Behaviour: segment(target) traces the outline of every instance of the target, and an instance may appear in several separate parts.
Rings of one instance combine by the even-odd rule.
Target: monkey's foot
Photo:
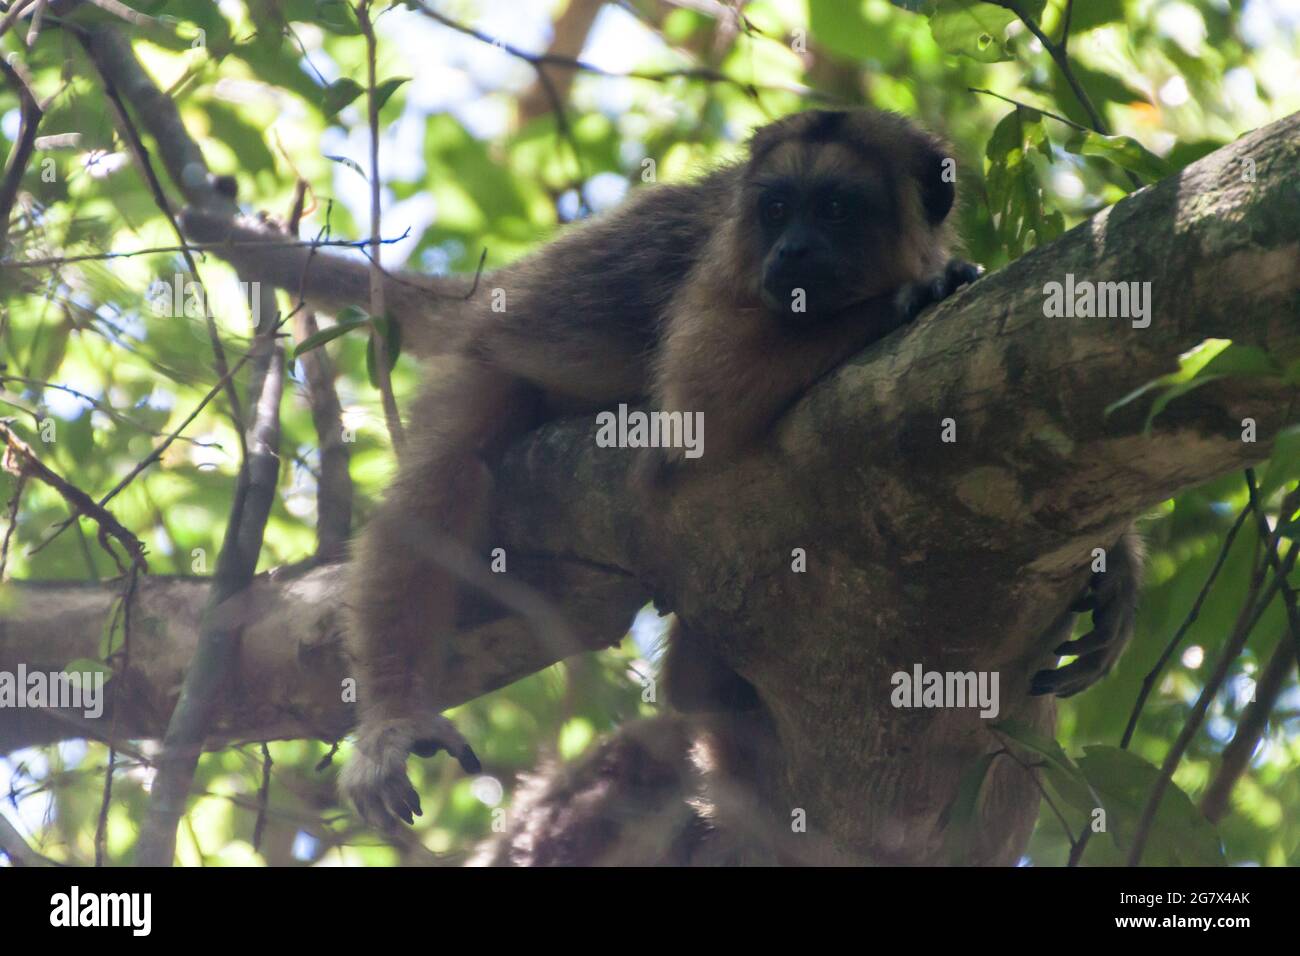
[[[420,757],[430,757],[443,749],[456,758],[467,773],[477,773],[480,769],[479,761],[468,743],[449,720],[436,714],[420,714],[412,717],[362,722],[357,731],[354,757],[340,774],[339,787],[344,797],[353,803],[362,819],[369,824],[385,830],[395,829],[398,819],[412,825],[414,816],[422,815],[420,800],[406,773],[407,756],[413,753]]]
[[[896,304],[904,322],[911,322],[924,309],[945,299],[961,287],[974,282],[982,275],[983,271],[980,266],[958,259],[950,259],[940,275],[905,286],[900,290]]]
[[[1132,635],[1135,615],[1135,603],[1126,588],[1119,593],[1108,593],[1100,574],[1094,574],[1088,591],[1078,599],[1072,609],[1077,612],[1092,611],[1093,630],[1077,640],[1064,642],[1053,650],[1057,656],[1077,656],[1076,660],[1064,667],[1039,671],[1033,677],[1030,691],[1032,695],[1054,694],[1060,697],[1069,697],[1086,690],[1108,673],[1117,661]]]

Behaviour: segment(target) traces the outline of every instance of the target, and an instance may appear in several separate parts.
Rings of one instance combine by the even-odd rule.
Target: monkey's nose
[[[809,243],[802,241],[788,242],[782,245],[778,253],[778,258],[783,261],[792,261],[804,258],[809,251]]]

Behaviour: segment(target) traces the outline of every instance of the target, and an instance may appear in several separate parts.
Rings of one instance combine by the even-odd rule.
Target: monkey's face
[[[895,253],[891,247],[897,216],[887,190],[870,181],[830,176],[807,179],[783,177],[758,182],[753,198],[762,244],[761,295],[765,304],[776,313],[794,319],[829,315],[876,292],[875,286],[889,283],[872,281],[884,271],[892,276]]]
[[[751,156],[744,177],[740,226],[755,290],[765,306],[785,322],[799,326],[832,318],[851,305],[890,293],[906,283],[923,277],[925,250],[935,249],[937,232],[953,204],[953,184],[941,174],[944,160],[940,143],[898,116],[870,111],[837,112],[815,110],[793,115],[758,130],[751,142]]]

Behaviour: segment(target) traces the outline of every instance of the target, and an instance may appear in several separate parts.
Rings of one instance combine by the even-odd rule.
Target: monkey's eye
[[[784,201],[777,199],[772,199],[764,202],[762,206],[762,216],[766,223],[775,225],[783,222],[787,214],[787,206]]]
[[[837,199],[830,199],[823,204],[822,209],[823,217],[828,221],[836,223],[843,222],[848,218],[848,209],[845,203]]]

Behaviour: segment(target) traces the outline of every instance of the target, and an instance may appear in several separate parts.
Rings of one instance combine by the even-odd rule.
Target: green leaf
[[[1155,389],[1163,389],[1153,402],[1144,424],[1144,430],[1149,432],[1155,418],[1175,399],[1219,378],[1284,378],[1283,367],[1268,353],[1259,347],[1237,345],[1226,339],[1208,339],[1180,357],[1180,369],[1146,383],[1108,406],[1105,411],[1106,416]]]
[[[1118,848],[1126,852],[1131,848],[1144,807],[1160,775],[1160,769],[1131,753],[1112,746],[1085,747],[1085,755],[1079,761],[1080,768],[1089,782],[1105,801],[1107,830]],[[1141,862],[1148,866],[1224,865],[1224,856],[1218,833],[1183,791],[1170,781],[1155,815]]]
[[[807,7],[808,32],[819,47],[847,60],[857,63],[873,60],[878,62],[891,57],[892,36],[885,25],[872,23],[865,15],[862,3],[855,0],[809,0]]]
[[[377,109],[381,109],[391,96],[400,86],[409,81],[410,77],[398,77],[386,80],[382,82],[375,87],[375,97],[377,104]]]
[[[395,365],[400,352],[400,325],[389,316],[386,315],[373,320],[374,326],[384,338],[387,361],[387,369],[390,373]],[[366,365],[368,378],[372,386],[379,388],[374,335],[367,344]]]
[[[936,43],[947,52],[966,56],[982,62],[994,62],[1012,59],[1005,43],[1007,26],[1017,17],[1011,11],[977,0],[939,0],[930,18],[930,28]]]
[[[321,95],[321,108],[325,115],[331,117],[354,100],[364,92],[364,88],[350,78],[344,77],[335,81],[325,88]]]
[[[356,35],[360,33],[360,25],[350,4],[345,0],[316,0],[316,12],[315,19],[318,24],[331,32],[341,35]]]
[[[993,725],[992,729],[1003,735],[1042,758],[1046,762],[1039,771],[1068,804],[1086,815],[1102,804],[1099,796],[1089,786],[1081,770],[1067,754],[1056,740],[1035,730],[1021,721],[1007,720]]]
[[[1105,159],[1126,170],[1131,171],[1151,181],[1159,180],[1172,172],[1170,165],[1130,137],[1114,135],[1108,136],[1091,131],[1078,131],[1065,142],[1065,149],[1071,153]]]
[[[1071,35],[1111,23],[1125,21],[1125,0],[1082,0],[1074,4],[1071,19]]]
[[[105,617],[97,650],[100,660],[108,660],[122,645],[124,632],[123,617],[121,610],[121,597],[110,606],[109,612]]]
[[[997,124],[986,148],[986,155],[990,163],[986,181],[989,209],[999,236],[1012,259],[1017,258],[1029,248],[1055,238],[1064,231],[1064,221],[1060,211],[1046,211],[1037,170],[1030,157],[1036,157],[1039,163],[1051,161],[1051,147],[1041,113],[1031,108],[1017,107]]]
[[[370,324],[370,318],[353,307],[349,307],[349,310],[345,310],[333,326],[322,329],[305,339],[294,348],[291,357],[294,361],[308,352],[353,330]]]

